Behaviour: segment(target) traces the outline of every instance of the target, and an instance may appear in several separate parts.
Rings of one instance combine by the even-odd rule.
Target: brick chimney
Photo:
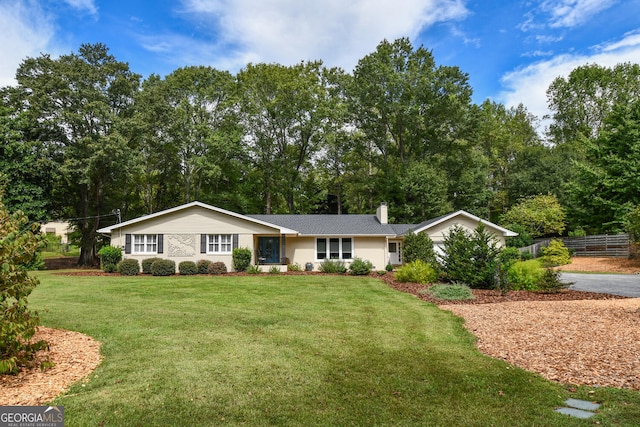
[[[386,202],[382,202],[379,207],[378,207],[376,212],[376,216],[378,220],[381,224],[388,224],[388,208]]]

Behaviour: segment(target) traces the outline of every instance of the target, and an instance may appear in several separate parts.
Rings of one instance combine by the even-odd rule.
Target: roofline
[[[470,213],[463,210],[460,210],[444,216],[437,220],[429,224],[418,229],[412,229],[416,234],[432,227],[450,219],[458,215],[462,215],[467,217],[473,220],[481,223],[486,224],[501,231],[504,237],[514,237],[519,234],[509,230],[489,221],[480,218]]]
[[[115,230],[144,221],[168,214],[176,212],[193,207],[199,207],[216,212],[228,215],[237,218],[279,230],[281,234],[292,234],[299,235],[298,231],[283,227],[234,212],[223,209],[197,201],[192,202],[143,216],[97,230],[97,233],[110,234]]]

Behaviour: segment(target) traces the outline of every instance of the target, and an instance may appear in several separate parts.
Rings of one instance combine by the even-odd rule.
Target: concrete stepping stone
[[[587,401],[576,399],[570,399],[565,400],[566,407],[556,409],[556,412],[567,415],[579,418],[585,419],[591,417],[596,414],[592,411],[596,411],[601,405]]]

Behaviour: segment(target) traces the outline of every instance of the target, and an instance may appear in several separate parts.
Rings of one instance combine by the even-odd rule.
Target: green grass
[[[463,328],[461,319],[407,294],[395,291],[376,278],[329,276],[276,276],[72,277],[38,271],[41,282],[29,299],[32,308],[40,310],[44,325],[83,332],[102,342],[103,362],[85,383],[77,384],[52,403],[64,406],[66,426],[104,425],[109,426],[197,425],[368,426],[585,426],[593,422],[565,417],[553,411],[568,397],[584,396],[603,403],[602,413],[593,418],[603,425],[634,425],[640,417],[640,394],[612,389],[580,389],[573,393],[536,375],[482,355],[475,349],[473,337]]]

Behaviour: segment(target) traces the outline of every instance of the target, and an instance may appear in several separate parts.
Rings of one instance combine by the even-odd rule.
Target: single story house
[[[462,210],[417,224],[388,224],[388,209],[385,203],[379,206],[375,215],[244,215],[196,201],[100,229],[97,232],[111,236],[111,245],[123,248],[124,258],[134,258],[140,261],[146,258],[157,257],[171,259],[177,263],[188,260],[196,262],[201,259],[224,262],[228,270],[232,271],[232,250],[241,246],[251,250],[255,263],[267,269],[275,265],[283,272],[288,264],[295,263],[304,268],[311,265],[315,270],[324,259],[342,260],[348,265],[355,257],[370,261],[376,269],[384,269],[388,263],[396,265],[402,264],[402,246],[404,235],[412,231],[416,233],[427,233],[437,248],[441,245],[450,228],[456,225],[473,231],[481,221],[497,239],[499,245],[505,245],[505,238],[517,234]]]

